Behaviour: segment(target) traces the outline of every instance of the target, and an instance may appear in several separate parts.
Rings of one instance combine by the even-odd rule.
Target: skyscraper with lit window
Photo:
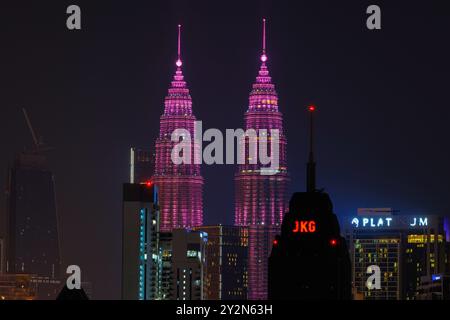
[[[122,300],[152,300],[158,298],[158,285],[159,261],[158,254],[159,224],[158,197],[157,188],[153,185],[144,183],[142,184],[132,184],[126,183],[123,187],[122,248]]]
[[[252,164],[250,150],[250,138],[245,139],[245,163],[238,166],[235,176],[235,224],[239,226],[248,226],[249,237],[248,274],[248,299],[267,299],[267,288],[268,258],[270,254],[273,239],[279,231],[284,213],[287,209],[287,192],[289,178],[287,173],[286,150],[287,141],[283,131],[283,119],[278,107],[278,98],[275,86],[272,82],[267,65],[268,58],[266,54],[265,38],[265,19],[263,19],[263,48],[261,58],[261,66],[249,96],[248,108],[245,114],[245,130],[253,129],[260,133],[264,130],[278,129],[279,133],[279,168],[272,174],[263,175],[262,171],[267,169],[268,165],[263,165],[259,160]],[[266,141],[270,142],[270,135]]]
[[[173,281],[172,258],[172,239],[173,237],[171,232],[160,232],[158,239],[158,257],[157,255],[158,263],[157,292],[156,299],[159,300],[171,300],[173,297]]]
[[[208,234],[208,240],[206,246],[206,269],[204,279],[204,298],[207,300],[245,300],[247,297],[247,282],[248,274],[247,270],[248,258],[248,228],[237,226],[215,225],[211,226],[203,226],[194,229]]]
[[[432,279],[433,275],[445,273],[446,265],[446,248],[447,244],[445,239],[444,218],[434,215],[400,215],[389,208],[370,208],[368,209],[358,209],[358,216],[347,218],[346,236],[349,246],[352,260],[353,278],[353,285],[358,292],[363,294],[364,299],[375,300],[418,300],[422,278]],[[367,272],[367,268],[372,265],[380,266],[381,276],[381,289],[369,289],[366,282],[371,274]]]
[[[175,228],[184,228],[203,225],[203,201],[202,197],[203,181],[200,171],[200,166],[194,158],[199,150],[194,142],[194,127],[196,119],[192,111],[192,100],[182,72],[182,62],[180,52],[180,27],[179,25],[178,46],[178,58],[176,62],[176,71],[172,82],[165,100],[164,112],[160,119],[160,132],[155,144],[156,154],[154,174],[152,180],[159,189],[161,212],[161,231],[170,231]],[[190,153],[187,157],[191,160],[190,163],[175,164],[171,157],[172,151],[176,143],[171,140],[172,132],[177,129],[183,129],[190,134]],[[189,142],[189,137],[185,137],[185,142]]]
[[[208,241],[206,232],[181,229],[174,229],[172,233],[172,272],[173,276],[172,287],[172,299],[177,300],[204,300],[204,279],[206,263],[205,254],[206,243]]]

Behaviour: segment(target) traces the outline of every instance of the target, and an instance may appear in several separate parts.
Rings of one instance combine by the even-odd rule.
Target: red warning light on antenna
[[[148,187],[152,187],[153,186],[153,182],[152,181],[149,181],[145,182],[145,185]]]
[[[308,109],[310,112],[314,112],[316,109],[316,107],[314,105],[310,105],[309,107],[308,105]]]
[[[337,242],[338,243],[336,239],[331,239],[330,241],[330,245],[333,247],[337,246]]]

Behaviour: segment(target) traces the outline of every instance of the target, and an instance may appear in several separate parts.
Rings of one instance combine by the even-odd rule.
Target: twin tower
[[[273,175],[262,175],[260,171],[267,166],[250,160],[249,154],[245,154],[245,163],[238,165],[235,175],[235,225],[248,227],[248,299],[267,299],[268,260],[275,235],[279,233],[284,213],[288,210],[287,188],[289,180],[287,169],[286,152],[287,142],[283,132],[283,119],[278,107],[278,96],[268,70],[266,48],[266,22],[263,18],[263,27],[261,65],[249,96],[248,108],[245,114],[245,130],[252,129],[266,129],[268,133],[272,129],[279,129],[279,170]],[[203,201],[202,197],[204,181],[200,169],[200,165],[192,160],[196,152],[194,142],[191,143],[192,148],[191,152],[192,158],[191,164],[174,164],[170,156],[176,142],[171,141],[172,132],[176,129],[187,129],[194,138],[194,124],[196,120],[192,110],[192,99],[182,72],[182,63],[180,47],[180,26],[178,26],[178,56],[175,74],[165,100],[164,112],[160,119],[160,130],[155,146],[156,153],[154,174],[152,180],[159,189],[160,219],[160,231],[170,231],[175,228],[190,228],[203,225]],[[250,148],[246,147],[246,153]]]

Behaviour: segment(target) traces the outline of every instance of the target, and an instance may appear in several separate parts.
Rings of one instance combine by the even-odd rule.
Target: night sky
[[[129,174],[129,146],[153,148],[164,106],[163,101],[175,69],[177,24],[183,24],[183,71],[193,98],[193,112],[206,128],[242,128],[249,94],[260,64],[261,18],[268,18],[267,35],[268,66],[277,89],[288,142],[288,166],[291,178],[291,191],[304,191],[307,138],[307,117],[305,106],[311,103],[317,104],[317,152],[318,186],[324,188],[332,197],[338,217],[353,215],[358,207],[392,207],[406,214],[448,214],[450,210],[450,105],[449,101],[450,81],[450,10],[445,1],[188,1],[70,1],[17,1],[0,4],[0,187],[4,190],[8,165],[16,153],[33,143],[20,109],[26,107],[36,129],[55,150],[47,154],[55,174],[63,251],[64,265],[76,264],[81,267],[83,279],[93,281],[94,298],[120,298],[121,228],[121,189]],[[204,220],[206,224],[224,223],[231,224],[234,220],[233,166],[202,166],[205,181],[204,202]],[[370,31],[366,28],[366,7],[371,4],[380,4],[382,11],[382,30]],[[66,7],[71,4],[80,5],[82,12],[82,31],[69,31],[66,27]],[[2,192],[0,211],[6,208]]]

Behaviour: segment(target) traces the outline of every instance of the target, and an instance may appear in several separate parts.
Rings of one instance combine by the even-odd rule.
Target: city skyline
[[[176,56],[172,35],[175,26],[181,22],[184,28],[186,64],[184,71],[194,97],[196,114],[208,127],[235,128],[242,126],[242,114],[248,97],[249,85],[258,67],[260,20],[265,15],[270,23],[270,58],[272,75],[276,79],[290,144],[288,164],[292,179],[290,190],[303,189],[307,125],[305,108],[310,102],[318,105],[318,187],[325,186],[332,195],[338,216],[352,215],[358,207],[395,207],[406,213],[446,214],[450,207],[446,200],[445,182],[450,175],[448,166],[450,155],[446,148],[445,87],[448,66],[443,62],[449,51],[448,45],[441,42],[439,28],[444,17],[436,3],[419,12],[416,5],[406,10],[412,15],[429,21],[428,25],[404,27],[387,14],[381,35],[364,30],[364,6],[353,8],[343,4],[324,11],[318,4],[301,5],[291,13],[285,7],[267,1],[265,5],[255,3],[241,4],[241,14],[234,14],[235,23],[228,22],[231,11],[212,12],[206,3],[192,5],[157,4],[163,18],[154,15],[140,23],[127,20],[128,25],[114,25],[113,20],[121,14],[119,5],[107,6],[108,18],[97,15],[98,6],[80,3],[88,18],[85,28],[78,34],[68,34],[58,23],[59,8],[33,7],[25,12],[12,6],[11,16],[21,16],[17,23],[5,17],[15,31],[7,36],[6,61],[12,61],[0,83],[6,92],[0,101],[5,111],[1,127],[3,144],[1,181],[6,181],[5,172],[15,153],[31,143],[20,109],[25,106],[39,131],[55,149],[48,156],[55,175],[59,210],[62,216],[64,260],[77,261],[101,289],[93,293],[104,298],[118,296],[119,290],[107,280],[117,274],[119,253],[116,249],[120,232],[120,185],[128,180],[128,149],[134,145],[153,148],[165,93]],[[234,224],[233,182],[234,166],[201,166],[205,181],[204,224]],[[86,231],[86,242],[96,243],[91,249],[79,244],[78,233],[81,228]],[[386,5],[385,10],[392,10],[401,21],[402,10]],[[126,7],[125,12],[139,16],[141,10]],[[50,19],[39,25],[39,13]],[[97,259],[102,262],[99,266],[91,264]],[[34,30],[30,29],[33,23],[40,26]],[[425,19],[436,13],[437,19]],[[16,37],[24,40],[20,44],[15,42]],[[1,211],[6,207],[2,198]],[[312,11],[317,18],[308,17]]]

